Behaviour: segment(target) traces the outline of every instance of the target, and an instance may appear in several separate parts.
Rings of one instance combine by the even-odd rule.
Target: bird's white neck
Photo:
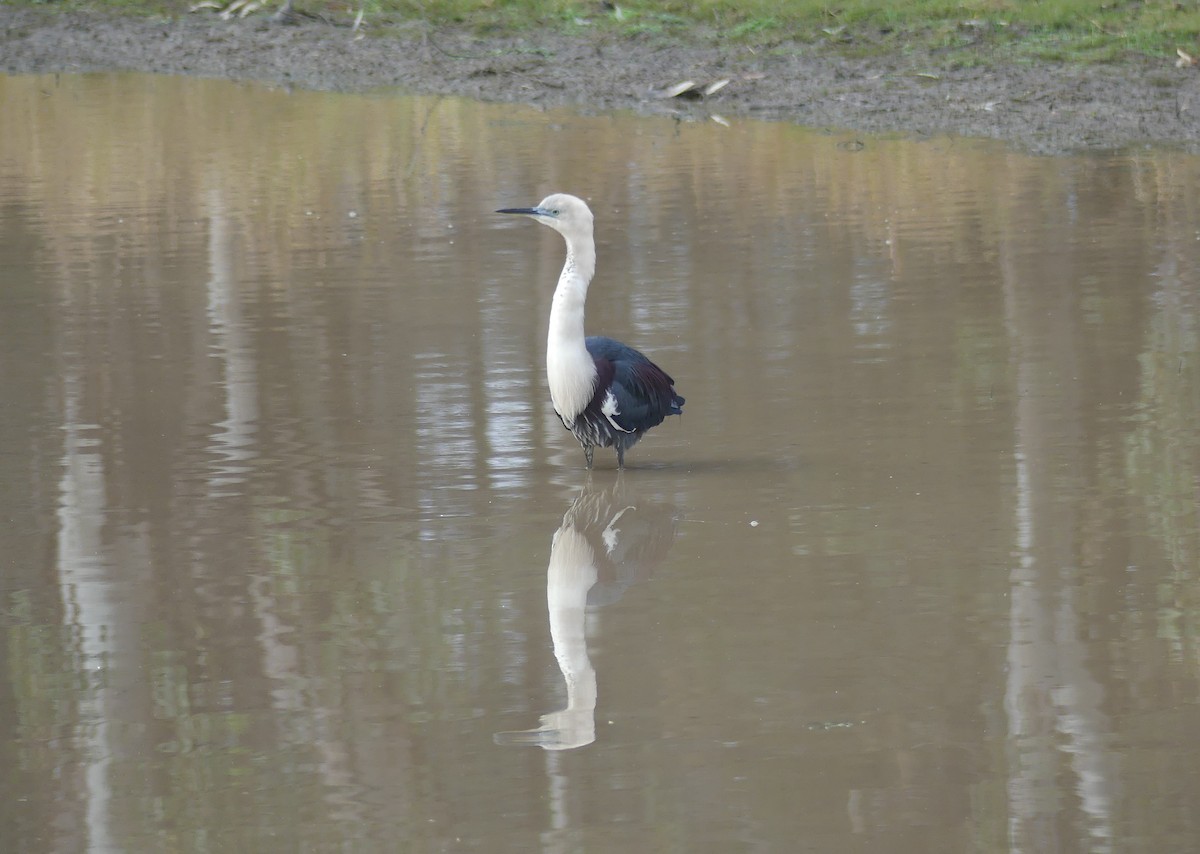
[[[584,327],[585,305],[588,287],[595,270],[595,251],[591,240],[580,247],[568,240],[567,257],[554,294],[551,308],[547,344],[547,374],[554,408],[569,426],[584,409],[593,395],[596,376],[595,364],[586,349]]]

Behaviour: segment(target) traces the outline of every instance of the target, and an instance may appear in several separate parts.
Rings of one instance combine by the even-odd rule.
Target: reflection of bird
[[[597,699],[596,673],[588,657],[586,635],[586,609],[616,601],[630,585],[647,576],[652,568],[666,556],[675,537],[676,521],[671,508],[636,502],[620,490],[595,490],[589,485],[572,504],[553,537],[547,575],[547,599],[551,637],[556,658],[567,685],[567,707],[541,716],[539,728],[526,731],[497,733],[496,743],[506,745],[536,745],[548,750],[562,750],[585,746],[595,740],[594,712]]]
[[[547,351],[547,372],[553,406],[563,422],[583,447],[588,468],[592,467],[594,446],[616,448],[619,469],[624,466],[624,451],[635,444],[647,430],[661,423],[668,415],[681,414],[684,399],[675,392],[672,378],[639,351],[605,336],[583,336],[586,294],[595,269],[595,250],[592,213],[581,199],[564,193],[547,196],[537,207],[501,209],[498,213],[523,214],[558,231],[566,240],[567,256],[551,305]]]
[[[565,516],[560,532],[569,527],[587,540],[595,556],[598,575],[597,583],[588,591],[587,606],[601,607],[619,600],[627,588],[648,577],[651,570],[665,558],[673,543],[677,530],[677,520],[674,508],[638,499],[624,488],[596,489],[589,484],[575,500]]]

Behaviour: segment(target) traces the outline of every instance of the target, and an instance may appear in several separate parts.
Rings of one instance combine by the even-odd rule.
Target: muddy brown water
[[[695,124],[424,98],[296,93],[218,81],[130,75],[0,77],[0,356],[1,384],[0,851],[1188,851],[1200,847],[1200,430],[1200,158],[1175,152],[1035,159],[986,142],[839,137],[778,123]],[[551,410],[544,382],[544,325],[563,250],[556,234],[490,211],[535,202],[552,189],[587,195],[598,218],[599,273],[589,301],[588,326],[644,348],[674,375],[687,407],[636,447],[622,476],[604,451],[593,474]]]

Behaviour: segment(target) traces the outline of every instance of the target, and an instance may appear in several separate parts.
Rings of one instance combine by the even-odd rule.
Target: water
[[[0,769],[0,851],[1190,851],[1200,846],[1200,566],[1200,381],[1200,158],[1158,151],[1075,159],[1032,158],[971,140],[865,139],[774,124],[697,124],[416,98],[293,93],[219,81],[105,75],[0,78],[0,472]],[[556,421],[544,383],[544,326],[563,248],[556,234],[490,211],[535,202],[552,189],[590,196],[597,217],[599,264],[588,327],[645,348],[675,377],[688,407],[637,446],[619,479],[607,450],[589,479],[578,447]]]

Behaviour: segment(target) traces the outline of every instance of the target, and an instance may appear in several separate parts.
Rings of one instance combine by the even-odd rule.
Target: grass
[[[904,51],[970,52],[984,46],[1011,58],[1071,62],[1104,62],[1135,54],[1173,58],[1177,48],[1200,55],[1200,0],[1042,0],[1038,2],[1015,0],[910,0],[901,3],[873,0],[721,0],[567,0],[296,0],[298,8],[351,17],[362,5],[370,18],[399,22],[416,19],[432,25],[463,25],[491,32],[519,32],[541,27],[600,30],[630,36],[715,38],[761,46],[796,41],[861,54]],[[195,0],[23,0],[31,5],[109,10],[122,13],[178,13]]]

